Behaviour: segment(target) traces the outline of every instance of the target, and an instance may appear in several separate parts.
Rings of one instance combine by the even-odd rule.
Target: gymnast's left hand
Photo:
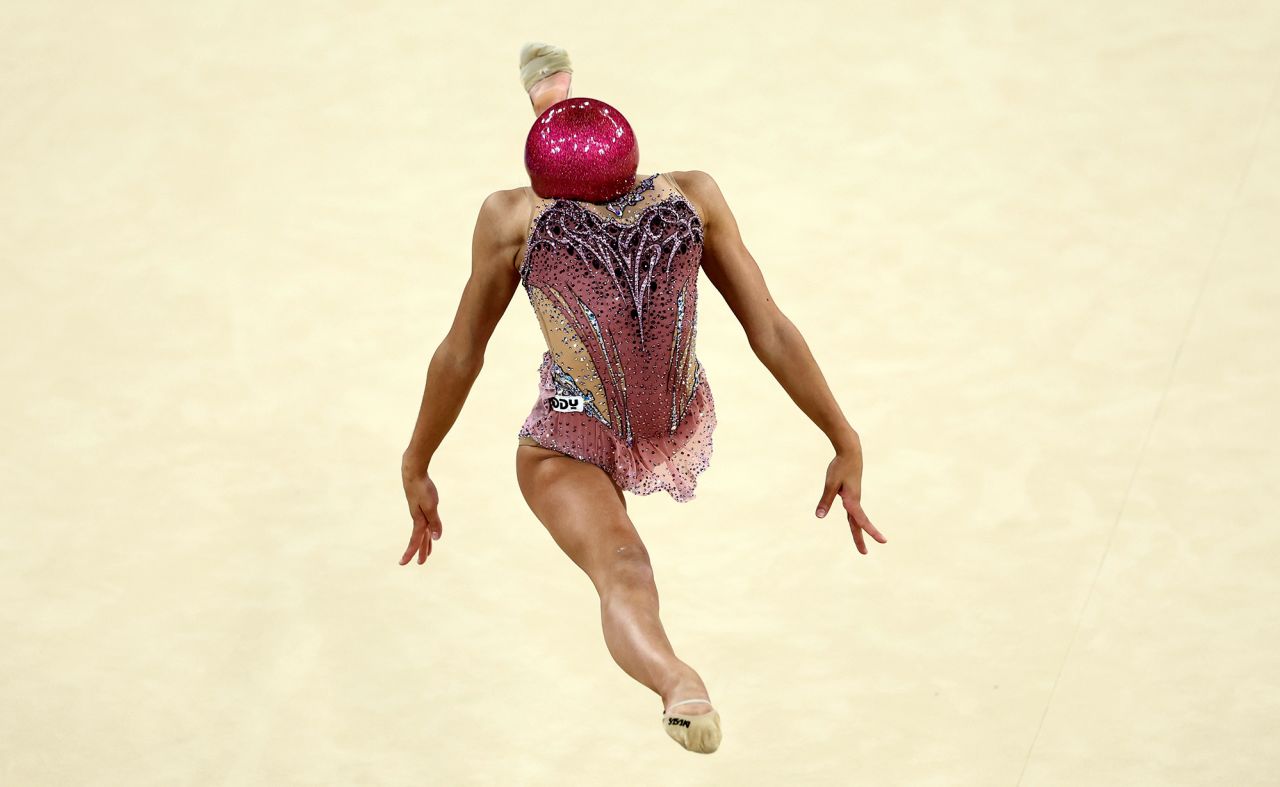
[[[880,543],[887,543],[887,539],[872,524],[862,508],[860,499],[861,493],[862,455],[860,441],[855,441],[851,447],[837,452],[836,456],[828,465],[823,491],[815,513],[818,518],[824,518],[838,493],[839,494],[858,551],[863,554],[868,553],[863,534],[864,530]]]

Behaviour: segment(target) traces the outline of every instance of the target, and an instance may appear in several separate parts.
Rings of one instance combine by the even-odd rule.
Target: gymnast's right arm
[[[411,538],[399,564],[405,566],[416,552],[421,565],[432,551],[432,542],[442,536],[438,491],[428,475],[431,458],[456,419],[473,384],[481,370],[488,341],[509,304],[520,280],[514,259],[523,247],[527,200],[518,188],[490,193],[481,206],[473,234],[471,274],[463,290],[451,328],[430,359],[422,402],[408,446],[402,456],[402,478],[413,523]]]

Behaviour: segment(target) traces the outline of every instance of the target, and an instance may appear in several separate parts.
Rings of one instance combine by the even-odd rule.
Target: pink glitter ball
[[[525,164],[533,189],[539,196],[581,200],[592,202],[605,202],[632,190],[638,164],[638,145],[630,124],[620,111],[605,102],[590,97],[572,97],[553,104],[535,120],[526,139]]]

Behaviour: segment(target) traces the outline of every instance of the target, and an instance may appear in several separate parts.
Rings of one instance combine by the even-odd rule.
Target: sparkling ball
[[[573,199],[604,203],[625,193],[633,187],[639,159],[638,145],[630,123],[616,108],[598,99],[587,97],[571,97],[551,105],[535,120],[526,139],[525,164],[533,189],[540,197]]]

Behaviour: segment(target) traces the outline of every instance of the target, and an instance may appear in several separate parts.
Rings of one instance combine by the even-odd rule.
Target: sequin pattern
[[[679,503],[695,498],[697,476],[710,465],[716,416],[706,370],[695,354],[697,326],[697,282],[703,246],[702,218],[668,174],[654,173],[608,204],[565,199],[537,199],[519,273],[547,344],[539,370],[539,396],[518,435],[601,467],[624,489],[643,496],[665,489]],[[582,411],[553,410],[548,399],[557,396],[582,396]]]

